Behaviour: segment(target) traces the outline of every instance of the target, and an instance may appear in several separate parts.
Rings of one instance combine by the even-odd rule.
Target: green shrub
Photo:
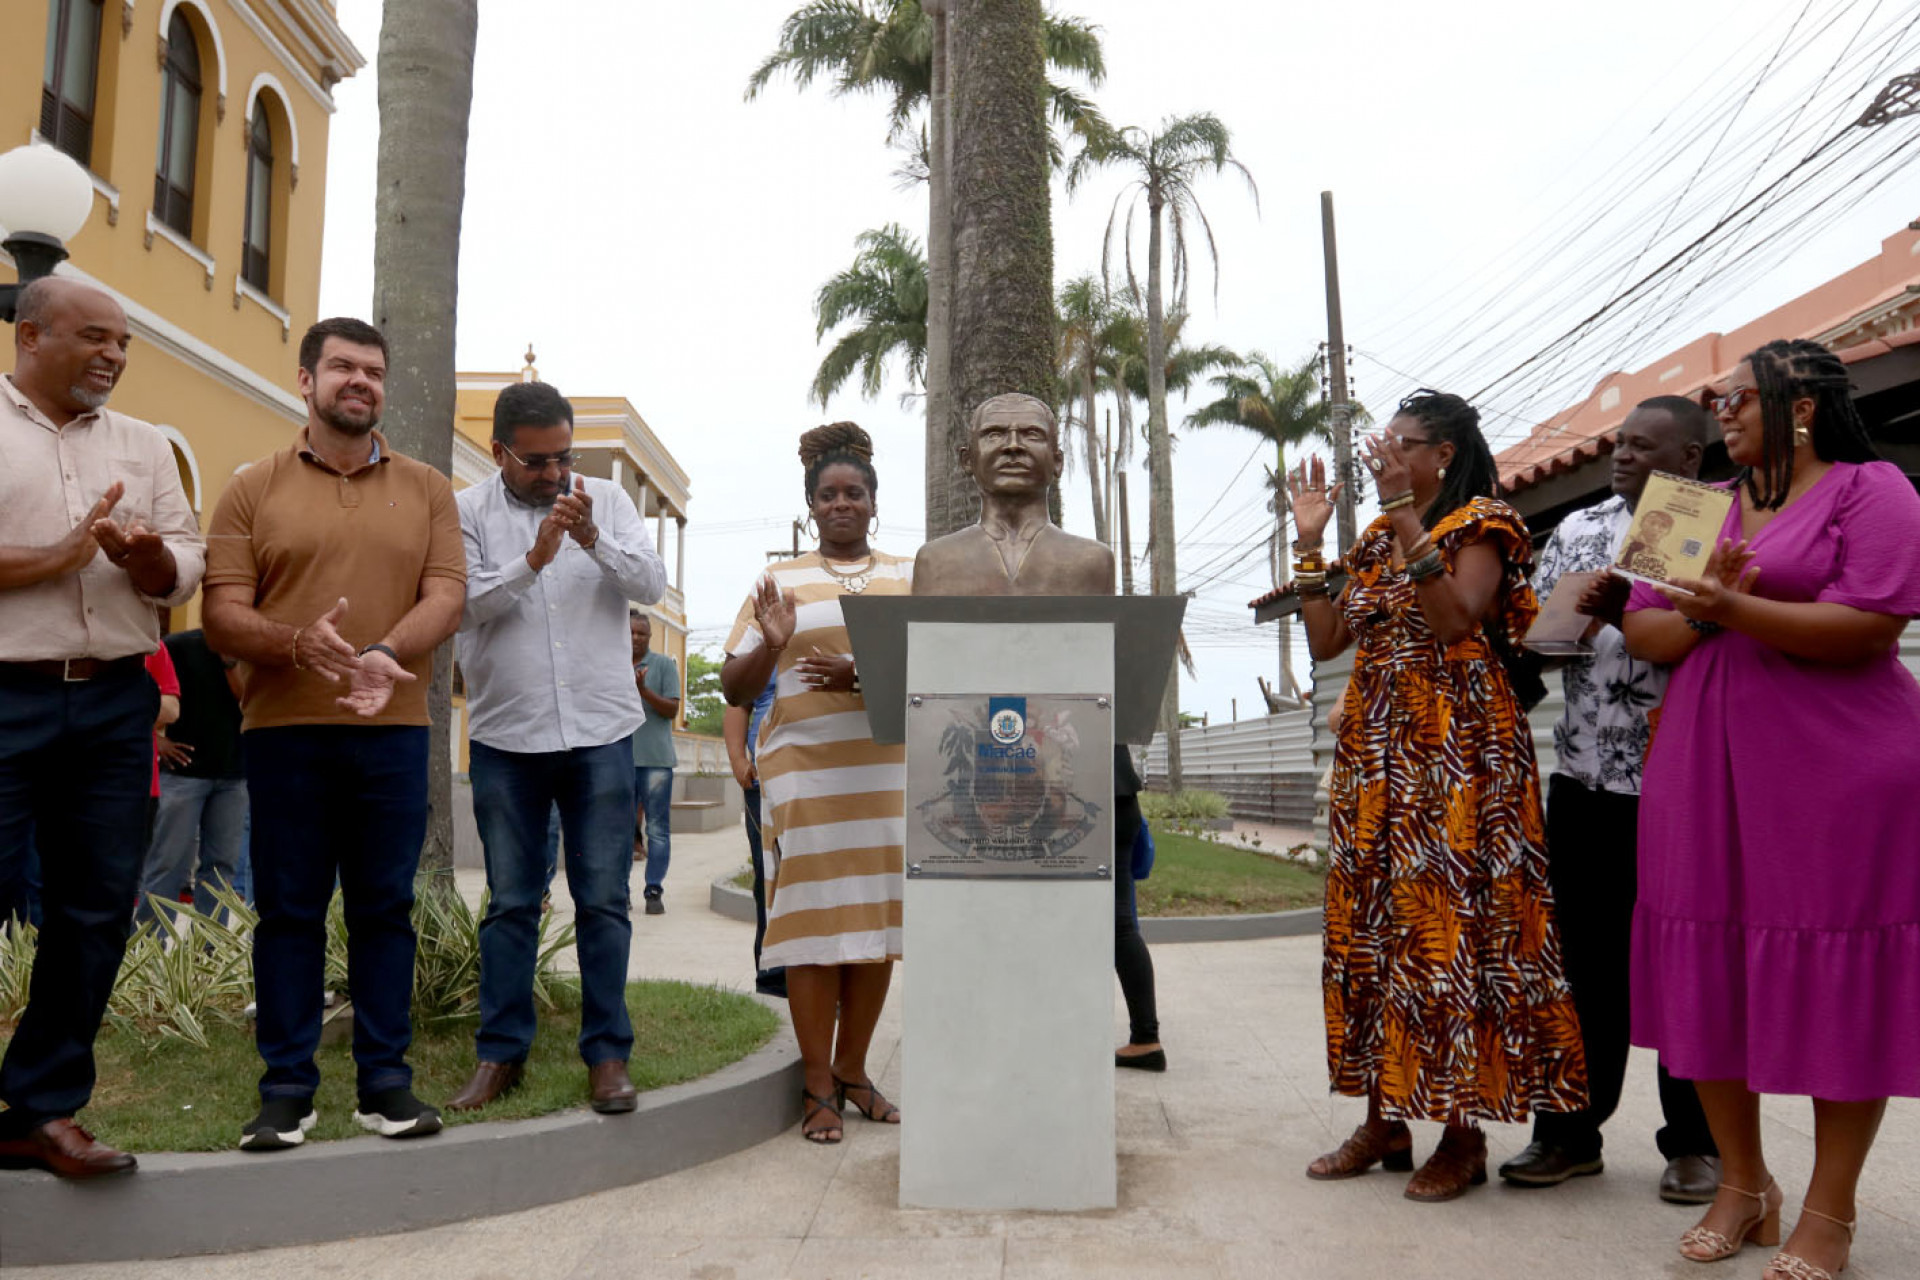
[[[1229,801],[1217,792],[1197,790],[1185,790],[1169,795],[1147,792],[1138,797],[1143,814],[1150,826],[1193,824],[1227,818],[1230,812]]]
[[[107,1007],[107,1022],[137,1039],[150,1052],[171,1040],[208,1048],[208,1030],[218,1024],[243,1025],[253,998],[252,939],[258,915],[227,887],[215,886],[216,912],[206,916],[186,904],[169,905],[133,930]],[[447,881],[421,878],[412,914],[417,937],[413,1014],[422,1023],[458,1018],[477,1013],[479,986],[478,926],[486,905],[474,912]],[[37,936],[32,926],[18,920],[0,930],[0,1024],[16,1024],[26,1007]],[[572,923],[555,925],[553,915],[542,912],[538,927],[533,995],[540,1007],[555,1008],[555,984],[578,981],[556,971],[555,958],[575,943]],[[336,893],[327,914],[323,980],[330,990],[348,991],[347,931],[341,897]],[[346,1006],[337,1003],[327,1016],[336,1017]]]

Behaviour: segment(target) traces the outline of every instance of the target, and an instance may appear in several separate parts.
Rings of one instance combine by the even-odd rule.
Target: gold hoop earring
[[[880,526],[880,522],[876,513],[870,520],[868,534],[869,538],[876,536]]]
[[[818,540],[818,529],[816,519],[810,511],[801,526],[803,535],[810,540]]]

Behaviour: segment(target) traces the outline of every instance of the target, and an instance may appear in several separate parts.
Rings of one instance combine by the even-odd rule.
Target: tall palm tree
[[[455,341],[459,246],[479,0],[385,0],[377,56],[379,119],[373,320],[389,341],[391,367],[407,372],[388,383],[383,430],[396,449],[450,474],[455,414]],[[450,887],[453,857],[450,736],[451,642],[436,651],[430,685],[429,821],[420,866]]]
[[[1116,197],[1106,231],[1102,267],[1110,266],[1112,242],[1123,202],[1129,201],[1123,243],[1129,284],[1139,291],[1132,265],[1131,216],[1141,197],[1146,200],[1148,216],[1146,305],[1147,313],[1148,434],[1150,477],[1150,539],[1154,548],[1152,583],[1154,594],[1174,594],[1177,589],[1170,441],[1166,403],[1168,365],[1163,284],[1164,239],[1171,232],[1172,286],[1176,307],[1184,303],[1188,280],[1188,222],[1198,222],[1213,264],[1217,294],[1218,258],[1212,231],[1192,185],[1201,172],[1233,169],[1244,178],[1258,205],[1258,191],[1250,172],[1232,155],[1229,129],[1211,112],[1167,119],[1155,134],[1134,126],[1087,136],[1069,167],[1066,186],[1070,194],[1099,169],[1116,165],[1129,171],[1129,180]],[[1177,713],[1178,672],[1170,677],[1162,719],[1168,742],[1169,783],[1176,791],[1181,784]]]
[[[877,396],[883,383],[886,360],[896,355],[904,359],[909,383],[918,386],[923,382],[927,353],[928,290],[926,261],[916,240],[896,223],[862,233],[856,239],[858,251],[852,265],[827,281],[816,294],[817,339],[853,317],[860,323],[842,333],[822,361],[811,388],[811,397],[822,406],[858,370],[863,394],[868,400]]]
[[[1231,426],[1252,432],[1274,444],[1275,458],[1269,477],[1276,528],[1276,546],[1284,545],[1288,513],[1285,483],[1288,447],[1314,438],[1331,443],[1331,405],[1321,393],[1321,357],[1316,354],[1299,365],[1285,369],[1259,350],[1247,355],[1243,369],[1216,375],[1210,380],[1218,396],[1189,415],[1186,421],[1189,427]],[[1293,685],[1290,620],[1282,620],[1279,628],[1280,688],[1283,693]]]
[[[1104,499],[1107,476],[1097,424],[1096,405],[1104,338],[1115,309],[1104,284],[1089,273],[1073,279],[1061,289],[1057,301],[1058,360],[1063,386],[1063,401],[1080,403],[1079,417],[1067,419],[1077,424],[1082,436],[1096,540],[1109,543],[1109,523]]]
[[[788,72],[803,89],[819,76],[832,78],[834,95],[873,92],[889,96],[889,140],[898,143],[907,134],[913,114],[923,101],[930,104],[926,159],[929,200],[926,477],[927,537],[933,538],[971,520],[971,490],[954,461],[960,418],[954,411],[951,390],[952,273],[951,148],[948,107],[948,16],[956,0],[809,0],[785,20],[777,47],[751,76],[745,96],[751,101],[778,75]],[[1097,85],[1104,79],[1104,61],[1097,27],[1081,19],[1042,13],[1040,37],[1047,64]],[[1042,91],[1056,122],[1083,137],[1107,127],[1088,98],[1071,86],[1043,79]],[[1058,144],[1049,133],[1049,153],[1058,156]]]

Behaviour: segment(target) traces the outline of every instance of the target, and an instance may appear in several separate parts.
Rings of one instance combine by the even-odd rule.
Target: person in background
[[[466,1085],[446,1104],[449,1111],[477,1111],[518,1085],[538,1027],[533,992],[542,902],[547,883],[550,816],[557,806],[563,827],[567,885],[572,894],[582,999],[579,1051],[587,1070],[590,1106],[600,1113],[631,1112],[638,1096],[626,1070],[634,1039],[625,995],[631,938],[629,885],[633,785],[631,737],[644,711],[617,646],[627,624],[629,599],[657,600],[665,592],[666,573],[630,497],[613,481],[573,475],[573,408],[555,388],[537,381],[504,387],[494,404],[492,450],[498,471],[457,496],[469,576],[458,650],[467,688],[474,813],[485,856],[489,901],[480,929],[480,1023],[475,1038],[477,1065]]]
[[[632,750],[638,822],[644,825],[645,852],[644,887],[645,914],[664,914],[663,886],[670,860],[673,773],[678,761],[671,733],[682,701],[679,674],[674,658],[650,651],[651,623],[647,616],[633,608],[629,620],[633,681],[645,708],[645,721],[633,735]]]
[[[143,664],[161,646],[156,609],[184,605],[202,581],[204,546],[169,443],[156,427],[105,407],[126,365],[130,331],[123,309],[104,291],[55,275],[31,282],[16,296],[15,369],[0,379],[0,673],[0,884],[16,883],[36,847],[44,873],[43,918],[27,1006],[0,1065],[0,1164],[30,1164],[73,1179],[130,1171],[136,1158],[98,1142],[73,1117],[88,1104],[95,1082],[93,1044],[124,954],[143,855],[159,693]]]
[[[396,453],[376,428],[384,405],[388,350],[381,331],[359,320],[334,317],[310,327],[299,346],[297,384],[308,408],[307,422],[288,447],[250,465],[230,480],[212,519],[204,623],[208,645],[245,663],[242,746],[252,819],[252,864],[259,918],[254,944],[261,1110],[240,1135],[242,1150],[267,1153],[299,1145],[315,1122],[327,911],[338,882],[348,933],[358,1125],[392,1139],[438,1133],[440,1113],[414,1096],[408,1062],[415,947],[411,910],[428,809],[428,679],[434,649],[455,631],[464,605],[466,566],[452,484],[435,468]]]
[[[195,911],[209,915],[218,907],[212,894],[216,885],[234,888],[240,877],[247,817],[247,791],[240,753],[241,710],[229,676],[235,664],[211,651],[200,628],[168,635],[164,648],[172,655],[182,692],[180,717],[161,737],[160,802],[144,875],[143,912],[150,912],[152,901],[176,902],[191,885]]]
[[[1520,515],[1496,497],[1497,472],[1473,407],[1457,396],[1422,389],[1403,400],[1383,435],[1366,441],[1365,455],[1383,510],[1347,554],[1347,587],[1332,600],[1320,546],[1341,486],[1328,487],[1321,459],[1297,467],[1289,482],[1298,534],[1294,571],[1312,654],[1320,662],[1357,648],[1338,733],[1330,793],[1323,985],[1331,1082],[1336,1093],[1367,1098],[1367,1118],[1340,1147],[1310,1163],[1309,1178],[1353,1178],[1378,1163],[1396,1171],[1413,1168],[1410,1119],[1444,1123],[1438,1148],[1406,1185],[1406,1198],[1430,1202],[1454,1199],[1486,1179],[1484,1120],[1515,1122],[1537,1111],[1573,1110],[1587,1103],[1579,1025],[1558,948],[1531,731],[1504,665],[1539,609],[1527,581],[1532,545]]]
[[[1665,395],[1641,403],[1621,422],[1612,451],[1612,497],[1569,516],[1558,525],[1542,551],[1533,589],[1545,601],[1566,573],[1601,571],[1581,600],[1581,611],[1603,621],[1589,642],[1594,654],[1562,665],[1566,709],[1553,730],[1557,763],[1550,778],[1546,812],[1549,868],[1564,958],[1579,1017],[1588,1070],[1589,1104],[1578,1111],[1541,1111],[1535,1115],[1530,1145],[1499,1168],[1500,1177],[1519,1186],[1547,1186],[1603,1171],[1601,1129],[1618,1105],[1627,1066],[1632,919],[1637,892],[1636,853],[1641,773],[1650,736],[1649,713],[1664,696],[1670,669],[1629,655],[1619,628],[1631,583],[1604,570],[1613,563],[1649,476],[1656,471],[1691,478],[1697,474],[1709,435],[1710,419],[1698,402]],[[1668,1163],[1659,1184],[1660,1198],[1677,1203],[1711,1202],[1720,1176],[1716,1148],[1691,1082],[1673,1077],[1662,1063],[1657,1074],[1664,1124],[1655,1141]]]
[[[762,830],[761,791],[757,770],[758,740],[762,723],[777,694],[777,677],[771,677],[750,707],[727,706],[723,714],[723,735],[734,774],[744,793],[743,813],[749,849],[756,922],[753,950],[756,973],[756,991],[783,999],[787,994],[784,968],[764,968],[761,963],[766,924],[766,884]]]
[[[1683,1257],[1707,1262],[1778,1241],[1782,1197],[1762,1149],[1761,1094],[1811,1096],[1814,1160],[1800,1215],[1765,1280],[1822,1280],[1844,1269],[1851,1251],[1857,1183],[1891,1095],[1920,1097],[1920,809],[1912,801],[1920,769],[1920,689],[1895,648],[1920,603],[1920,499],[1901,470],[1877,457],[1852,398],[1847,366],[1817,342],[1768,342],[1738,364],[1715,407],[1730,460],[1745,470],[1702,580],[1633,588],[1622,628],[1631,655],[1675,667],[1644,771],[1632,963],[1631,1037],[1694,1082],[1723,1162],[1719,1196],[1679,1244]]]
[[[913,561],[872,549],[868,540],[878,520],[871,438],[853,423],[835,423],[805,432],[800,441],[804,498],[819,532],[819,549],[765,569],[742,605],[727,643],[722,689],[731,705],[748,706],[777,674],[779,688],[762,730],[756,763],[763,790],[764,834],[774,865],[762,963],[786,968],[789,1008],[804,1065],[801,1134],[810,1143],[836,1143],[843,1138],[842,1108],[849,1102],[873,1122],[898,1123],[901,1111],[876,1090],[865,1061],[902,945],[905,747],[873,743],[840,603],[843,593],[910,594]]]

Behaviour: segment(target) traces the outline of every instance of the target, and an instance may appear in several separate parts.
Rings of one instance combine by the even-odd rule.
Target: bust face
[[[972,476],[983,495],[1025,496],[1044,493],[1052,480],[1059,475],[1064,465],[1056,429],[1050,427],[1047,416],[1035,405],[1015,403],[994,408],[981,415],[962,451],[961,464]]]

